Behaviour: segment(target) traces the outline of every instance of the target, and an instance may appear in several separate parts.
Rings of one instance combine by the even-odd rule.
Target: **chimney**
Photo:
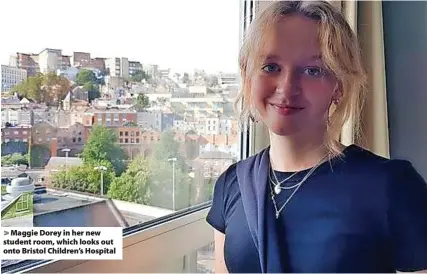
[[[50,147],[50,151],[51,157],[57,157],[57,138],[52,138],[51,140]]]

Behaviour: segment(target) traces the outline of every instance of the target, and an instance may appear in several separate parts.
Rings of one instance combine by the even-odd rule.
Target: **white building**
[[[27,70],[9,66],[3,65],[1,65],[1,72],[0,76],[1,80],[1,92],[8,92],[11,90],[18,84],[27,78]]]
[[[1,126],[4,127],[6,126],[6,123],[10,123],[12,126],[21,125],[32,125],[33,123],[33,112],[31,109],[27,108],[9,109],[6,108],[1,110]]]
[[[216,135],[220,134],[220,120],[218,117],[210,116],[205,119],[206,122],[205,127],[205,134],[212,135]]]
[[[39,63],[40,72],[44,74],[52,72],[56,72],[57,70],[62,68],[62,50],[56,49],[51,49],[47,48],[45,49],[39,53],[38,63]]]
[[[109,75],[113,77],[119,77],[128,78],[129,76],[129,63],[128,58],[109,58],[105,60],[105,67],[108,72],[109,70]]]
[[[239,74],[235,73],[220,73],[218,76],[218,84],[222,86],[231,86],[238,85],[239,83]]]

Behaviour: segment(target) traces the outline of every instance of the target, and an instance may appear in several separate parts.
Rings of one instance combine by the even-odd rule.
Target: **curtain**
[[[353,143],[357,144],[375,153],[385,157],[389,157],[389,140],[386,89],[385,61],[383,31],[382,1],[353,1],[333,1],[342,11],[346,17],[350,25],[357,34],[361,45],[363,61],[368,76],[367,95],[362,114],[362,138],[355,138],[355,133],[353,130],[354,119],[350,119],[348,123],[343,127],[341,137],[341,142],[346,145]]]

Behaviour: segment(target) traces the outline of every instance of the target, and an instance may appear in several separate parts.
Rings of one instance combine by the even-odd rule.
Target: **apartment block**
[[[27,75],[28,77],[33,76],[40,71],[38,60],[39,57],[38,54],[30,54],[17,52],[16,54],[10,56],[9,66],[23,69],[27,71]]]
[[[73,66],[78,67],[89,67],[91,64],[91,58],[90,53],[82,52],[73,52],[72,58],[72,62]]]
[[[62,63],[62,50],[58,49],[51,49],[47,48],[45,49],[39,53],[38,61],[40,70],[40,72],[44,74],[52,72],[56,72],[58,69],[62,69],[63,68]]]
[[[3,65],[1,65],[0,77],[1,81],[1,92],[7,92],[11,91],[14,87],[27,78],[27,70],[15,67]]]

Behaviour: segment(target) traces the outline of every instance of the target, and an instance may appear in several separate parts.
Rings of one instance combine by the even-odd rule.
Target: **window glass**
[[[238,63],[239,35],[239,1],[220,0],[216,1],[167,1],[167,9],[164,1],[131,1],[109,2],[97,0],[80,2],[67,6],[67,14],[85,14],[90,15],[90,20],[65,19],[56,2],[45,0],[23,1],[5,1],[1,10],[20,11],[20,20],[16,21],[15,12],[6,12],[0,19],[3,26],[15,21],[15,28],[2,28],[2,37],[8,37],[8,43],[2,43],[0,51],[1,79],[14,79],[6,90],[2,82],[2,113],[6,108],[18,110],[2,117],[2,159],[7,156],[16,163],[18,154],[29,166],[27,173],[38,191],[31,193],[34,203],[20,202],[19,209],[30,208],[34,214],[33,225],[84,226],[99,199],[111,199],[125,221],[123,227],[132,226],[202,204],[212,199],[213,187],[217,178],[227,167],[238,160],[240,133],[233,103],[239,89]],[[20,226],[18,220],[2,219],[2,226]],[[28,98],[27,109],[22,116],[20,103],[21,98]],[[30,26],[34,29],[45,30],[20,33],[15,30]],[[230,126],[228,131],[217,130],[218,121]],[[52,219],[48,223],[38,222],[40,213]],[[26,132],[25,138],[9,140],[5,136],[20,137],[20,132]],[[19,175],[19,170],[8,172],[11,180]],[[29,123],[24,131],[18,129],[23,121]],[[8,200],[2,195],[2,206]],[[2,175],[8,167],[2,165]],[[73,132],[82,132],[77,137]]]

